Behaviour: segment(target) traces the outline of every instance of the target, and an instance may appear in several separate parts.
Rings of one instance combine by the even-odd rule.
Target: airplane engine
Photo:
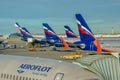
[[[80,43],[80,48],[83,49],[87,46],[86,45],[82,43],[81,45]]]
[[[51,39],[49,41],[48,39],[48,43],[52,44],[56,41],[52,39]]]

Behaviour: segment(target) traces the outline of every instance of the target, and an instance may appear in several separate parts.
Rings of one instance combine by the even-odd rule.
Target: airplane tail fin
[[[53,30],[47,23],[43,23],[44,32],[46,37],[46,39],[50,39],[59,40],[58,36],[57,35]]]
[[[74,16],[76,16],[78,28],[81,40],[82,41],[94,41],[95,39],[94,34],[92,32],[83,18],[81,14],[77,14]]]
[[[66,25],[64,26],[67,38],[78,38],[78,35],[77,35],[71,30],[69,26]]]
[[[21,33],[21,30],[22,28],[16,21],[15,26],[19,33]]]
[[[83,18],[81,14],[76,14],[76,16],[78,27],[79,32],[81,40],[81,41],[85,42],[83,41],[90,42],[94,42],[94,44],[96,47],[96,49],[98,53],[105,52],[115,52],[111,50],[109,50],[102,48],[101,47],[99,40],[97,40],[94,36],[93,32],[92,32]]]
[[[62,43],[65,48],[68,49],[69,48],[67,44],[62,37],[59,37],[52,29],[47,23],[43,23],[44,32],[46,36],[46,37],[48,40],[53,39],[55,42]]]
[[[26,41],[27,39],[28,38],[33,38],[32,34],[25,28],[20,26],[16,21],[15,26],[19,33],[20,32],[22,36]]]
[[[31,34],[25,27],[22,27],[22,29]]]

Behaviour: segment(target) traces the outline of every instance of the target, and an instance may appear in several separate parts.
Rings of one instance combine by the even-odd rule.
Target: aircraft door
[[[62,80],[64,76],[64,73],[56,73],[54,80]]]

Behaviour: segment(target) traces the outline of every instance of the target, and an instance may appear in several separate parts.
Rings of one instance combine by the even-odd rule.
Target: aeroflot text
[[[18,67],[21,69],[23,69],[27,70],[25,69],[30,70],[36,71],[49,72],[51,69],[51,67],[42,66],[36,65],[26,64],[22,64]]]

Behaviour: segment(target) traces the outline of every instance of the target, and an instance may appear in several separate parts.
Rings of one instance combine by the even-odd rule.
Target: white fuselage
[[[93,73],[86,70],[75,64],[61,61],[47,59],[31,57],[17,56],[4,55],[0,55],[0,80],[87,80],[91,79],[100,80],[99,77],[94,74]]]

